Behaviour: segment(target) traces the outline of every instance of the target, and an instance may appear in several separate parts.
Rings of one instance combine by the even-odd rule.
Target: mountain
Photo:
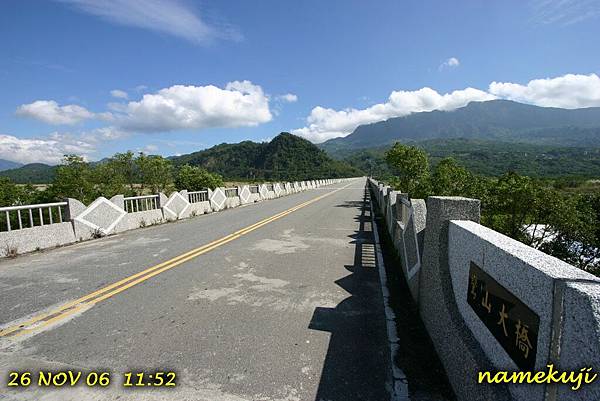
[[[359,126],[349,135],[343,138],[334,138],[323,143],[319,146],[332,154],[346,150],[388,145],[398,141],[402,142],[435,139],[463,138],[571,147],[600,146],[600,107],[576,109],[565,109],[528,105],[506,100],[493,100],[484,102],[471,102],[467,106],[450,111],[435,111],[414,113],[403,117],[393,118],[380,122]]]
[[[54,179],[56,172],[56,166],[51,166],[41,163],[34,163],[30,164],[27,164],[17,168],[1,171],[0,176],[5,176],[10,178],[13,182],[23,184],[27,183],[36,184],[45,184],[49,183]]]
[[[600,175],[600,146],[595,148],[563,147],[525,143],[491,141],[478,139],[451,138],[449,139],[432,139],[420,141],[407,141],[406,143],[420,148],[426,151],[431,165],[436,165],[442,158],[451,157],[474,173],[487,176],[499,176],[508,171],[514,171],[520,174],[539,178],[576,177],[597,179]],[[390,146],[386,145],[381,147],[339,151],[336,155],[349,164],[375,176],[384,177],[392,174],[384,159],[385,153]]]
[[[314,179],[324,177],[344,177],[362,175],[362,171],[350,166],[344,162],[332,159],[322,150],[307,140],[288,133],[281,133],[268,143],[257,143],[250,141],[246,141],[236,144],[220,144],[208,149],[181,156],[170,158],[175,165],[189,164],[203,167],[212,172],[220,173],[227,180],[243,179],[260,180],[297,180]]]
[[[0,171],[17,168],[22,166],[23,164],[15,162],[13,162],[8,160],[0,159]]]

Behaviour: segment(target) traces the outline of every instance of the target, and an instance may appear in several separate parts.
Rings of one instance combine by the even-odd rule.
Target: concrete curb
[[[378,228],[374,213],[371,194],[367,186],[367,192],[369,196],[369,202],[375,251],[380,283],[384,305],[388,342],[390,349],[390,359],[392,378],[392,386],[391,401],[410,401],[408,390],[408,382],[405,373],[394,363],[399,349],[399,339],[396,327],[396,317],[394,312],[390,305],[389,299],[390,293],[387,284],[387,276],[384,263],[379,239]]]

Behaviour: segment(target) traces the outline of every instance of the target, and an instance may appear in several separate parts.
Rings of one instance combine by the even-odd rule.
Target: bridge
[[[598,400],[600,391],[597,381],[573,392],[567,384],[477,384],[477,372],[505,370],[543,371],[549,363],[561,370],[600,369],[600,279],[479,225],[479,200],[435,196],[424,200],[413,199],[369,178],[265,184],[137,197],[100,198],[86,206],[71,198],[61,203],[1,208],[6,223],[0,237],[4,259],[0,263],[0,398],[14,400],[251,400]],[[48,375],[82,371],[78,386],[47,384]]]

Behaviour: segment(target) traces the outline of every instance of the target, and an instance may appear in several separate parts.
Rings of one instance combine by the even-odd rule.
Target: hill
[[[561,147],[526,143],[513,143],[475,139],[455,138],[448,139],[432,139],[421,141],[405,141],[405,143],[419,147],[427,152],[432,165],[436,164],[444,157],[454,157],[459,163],[475,173],[488,176],[499,176],[508,171],[514,171],[520,174],[539,178],[550,177],[569,177],[596,178],[600,177],[600,148]],[[338,151],[337,156],[351,165],[377,176],[387,176],[390,172],[384,160],[384,153],[390,146]]]
[[[189,164],[203,167],[212,172],[220,173],[226,180],[297,180],[314,179],[322,177],[345,177],[362,175],[362,172],[342,161],[332,159],[322,150],[307,140],[288,133],[281,133],[269,143],[258,143],[247,141],[236,144],[220,144],[208,149],[181,156],[170,158],[175,165]]]
[[[404,117],[392,118],[385,121],[359,126],[349,135],[343,138],[337,138],[324,142],[319,146],[333,155],[346,150],[389,145],[397,141],[403,142],[436,139],[462,138],[508,142],[513,142],[566,147],[581,147],[592,146],[597,147],[600,142],[600,107],[577,109],[565,109],[533,106],[505,100],[494,100],[485,102],[471,102],[467,106],[451,111],[437,111],[414,113]]]
[[[21,184],[31,183],[32,184],[45,184],[49,183],[54,179],[56,172],[56,166],[51,166],[41,163],[33,163],[31,164],[27,164],[18,168],[11,169],[0,172],[0,176],[5,176],[10,178],[13,182]]]
[[[23,164],[7,160],[1,159],[0,160],[0,171],[17,168],[22,166]]]

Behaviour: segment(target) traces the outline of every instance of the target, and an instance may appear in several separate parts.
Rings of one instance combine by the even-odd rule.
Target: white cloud
[[[86,141],[93,143],[97,143],[102,142],[109,140],[115,140],[125,138],[130,134],[112,126],[106,126],[108,127],[103,127],[84,132],[81,134],[81,138]]]
[[[126,99],[128,98],[128,96],[127,92],[117,89],[115,89],[110,91],[111,96],[115,98]]]
[[[122,136],[123,132],[164,132],[168,131],[226,127],[230,128],[254,126],[270,121],[273,117],[269,104],[269,96],[263,92],[262,88],[247,81],[234,81],[221,88],[212,85],[204,86],[191,86],[177,85],[162,89],[155,93],[145,94],[139,101],[121,102],[113,102],[106,105],[110,111],[95,114],[80,106],[74,105],[60,106],[55,100],[40,100],[20,106],[17,110],[18,115],[34,118],[49,124],[62,125],[70,125],[92,118],[112,124],[104,129]],[[116,97],[125,97],[127,93],[114,89],[111,94]],[[287,101],[293,101],[296,95],[286,94]]]
[[[229,82],[223,89],[210,84],[206,86],[176,85],[145,95],[138,101],[111,103],[107,106],[111,112],[93,113],[77,105],[59,106],[55,101],[41,100],[19,107],[18,114],[36,118],[51,124],[73,124],[84,119],[93,118],[107,122],[109,126],[82,133],[80,139],[93,143],[108,139],[120,138],[133,132],[161,132],[226,127],[230,128],[254,126],[271,121],[275,112],[269,108],[269,97],[261,87],[248,81]],[[314,107],[306,120],[306,125],[291,132],[317,143],[333,138],[347,136],[358,126],[403,116],[416,112],[436,110],[453,110],[474,101],[484,101],[500,98],[542,106],[569,108],[600,106],[600,78],[595,74],[586,75],[569,74],[559,77],[533,80],[525,84],[505,82],[492,82],[486,92],[472,87],[443,94],[427,87],[412,91],[393,91],[385,102],[361,109],[353,108],[337,110],[320,106]],[[274,97],[286,97],[288,102],[297,99],[293,93]]]
[[[129,134],[111,126],[107,126],[75,134],[67,132],[53,132],[43,137],[31,138],[20,138],[10,135],[0,135],[0,159],[4,159],[24,163],[35,163],[58,164],[61,162],[65,154],[76,154],[82,156],[87,159],[96,152],[96,148],[107,141],[119,139],[129,135]]]
[[[342,110],[336,110],[319,106],[315,107],[306,119],[307,126],[291,131],[316,143],[333,138],[346,136],[360,125],[367,124],[407,115],[414,112],[437,110],[452,110],[464,106],[472,101],[485,101],[499,98],[546,107],[576,108],[600,106],[600,78],[595,74],[585,75],[568,74],[559,77],[533,80],[524,85],[515,83],[492,82],[486,91],[470,88],[456,91],[442,95],[430,88],[424,88],[414,91],[393,91],[387,101],[364,109],[349,108]]]
[[[195,43],[205,43],[217,38],[239,39],[241,35],[229,27],[218,27],[207,24],[190,6],[180,0],[57,0],[72,5],[81,11],[96,16],[113,23],[157,31],[185,39]]]
[[[499,97],[520,102],[535,104],[539,106],[569,108],[580,108],[585,107],[600,106],[600,78],[596,74],[584,75],[567,74],[563,76],[554,78],[538,79],[533,80],[524,85],[514,83],[492,82],[489,87],[489,92]]]
[[[533,9],[533,22],[540,24],[557,24],[565,26],[571,25],[585,20],[600,17],[600,1],[596,0],[534,0],[530,2]]]
[[[390,118],[404,116],[414,112],[437,110],[450,110],[464,106],[472,101],[482,101],[494,99],[493,95],[477,89],[468,88],[441,95],[436,91],[430,88],[424,88],[414,91],[393,91],[386,102],[374,105],[365,109],[356,109],[352,108],[341,110],[336,110],[319,106],[315,107],[307,118],[307,126],[293,131],[292,133],[307,138],[316,144],[332,138],[346,136],[360,125],[386,120]]]
[[[39,163],[56,164],[60,163],[64,154],[77,154],[86,157],[95,150],[94,145],[67,134],[53,133],[47,138],[24,139],[9,135],[0,135],[0,158],[21,163]]]
[[[53,125],[72,125],[87,119],[93,118],[95,114],[80,106],[76,105],[71,105],[59,106],[57,102],[53,100],[38,100],[32,103],[22,105],[16,110],[17,115],[33,118]]]
[[[451,57],[445,61],[439,66],[439,70],[441,70],[445,68],[455,68],[459,66],[460,65],[460,61],[455,57]]]
[[[277,100],[284,101],[282,102],[292,103],[297,101],[298,100],[298,96],[294,94],[290,93],[288,93],[286,94],[277,96]]]
[[[157,150],[158,152],[159,147],[153,144],[147,144],[146,146],[140,149],[138,149],[138,152],[142,152],[146,154],[156,154]]]
[[[112,107],[115,112],[114,121],[120,128],[131,131],[154,132],[222,127],[236,127],[253,126],[270,121],[272,117],[269,107],[269,99],[260,86],[255,85],[248,81],[237,81],[228,83],[223,90],[213,85],[205,86],[189,86],[177,85],[165,88],[153,94],[145,94],[140,101],[133,101],[118,107]]]

